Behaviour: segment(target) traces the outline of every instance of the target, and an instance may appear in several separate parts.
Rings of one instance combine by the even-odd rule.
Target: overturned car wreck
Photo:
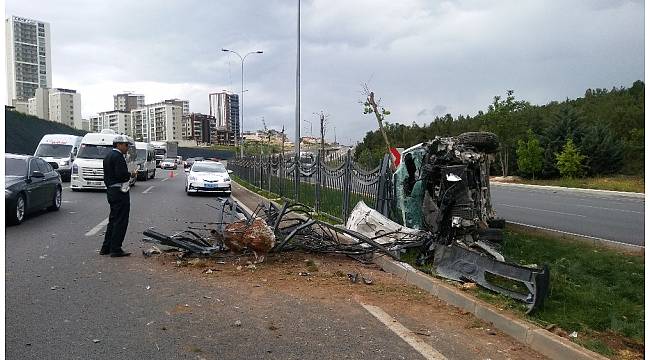
[[[264,253],[297,250],[348,255],[362,261],[370,261],[378,253],[397,259],[409,248],[417,252],[419,265],[429,264],[438,276],[461,282],[471,282],[524,303],[529,312],[542,305],[549,288],[549,271],[547,266],[522,266],[507,262],[498,250],[505,221],[496,218],[491,205],[488,173],[491,159],[498,146],[496,135],[489,133],[466,133],[454,138],[436,138],[403,151],[403,161],[395,171],[392,180],[395,221],[359,201],[343,226],[330,224],[313,218],[310,208],[302,204],[287,202],[281,207],[273,203],[261,204],[251,213],[231,199],[220,199],[216,222],[203,223],[203,228],[190,226],[188,230],[169,236],[150,229],[144,232],[146,241],[181,249],[190,254],[205,256],[219,256],[229,252],[253,254],[257,258]],[[215,225],[209,238],[204,238],[193,230],[205,230],[207,225]]]
[[[459,281],[472,281],[483,287],[523,302],[527,304],[529,312],[542,305],[549,288],[549,271],[547,266],[537,267],[525,267],[506,262],[495,244],[501,241],[505,220],[497,218],[491,204],[489,180],[489,167],[499,143],[496,135],[486,132],[468,132],[455,137],[437,137],[431,141],[414,146],[403,152],[403,161],[393,174],[393,186],[398,217],[405,226],[422,231],[424,239],[417,264],[431,263],[439,276]]]

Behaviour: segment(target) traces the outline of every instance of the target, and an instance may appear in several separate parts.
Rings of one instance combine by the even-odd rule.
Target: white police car
[[[204,192],[223,193],[229,195],[231,192],[231,180],[229,175],[232,171],[226,169],[223,163],[211,161],[195,161],[186,177],[185,188],[186,193],[190,195],[193,193]]]

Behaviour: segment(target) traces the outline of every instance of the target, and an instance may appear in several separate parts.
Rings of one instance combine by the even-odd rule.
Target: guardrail
[[[389,207],[391,173],[389,165],[390,158],[388,154],[375,169],[367,169],[353,161],[350,150],[342,156],[321,158],[320,152],[312,157],[298,159],[294,156],[284,156],[280,154],[244,157],[229,160],[227,166],[238,177],[259,188],[289,199],[300,202],[310,207],[315,211],[340,222],[345,222],[355,204],[360,200],[386,215]]]

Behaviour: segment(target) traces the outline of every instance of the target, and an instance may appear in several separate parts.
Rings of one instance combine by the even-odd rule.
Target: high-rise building
[[[132,135],[136,141],[143,141],[147,142],[156,141],[162,141],[181,140],[182,120],[182,107],[180,106],[165,102],[146,105],[143,108],[131,111],[132,127]]]
[[[56,88],[49,90],[49,120],[61,123],[78,129],[82,129],[81,104],[81,95],[74,90],[66,89]]]
[[[126,93],[118,94],[114,95],[114,110],[124,111],[129,112],[133,110],[139,109],[144,107],[145,103],[145,99],[144,95],[138,94],[134,94],[130,92],[124,92]]]
[[[235,136],[239,134],[240,121],[239,118],[239,102],[238,95],[222,91],[223,92],[209,94],[210,115],[216,118],[216,129],[221,133],[225,132],[230,133],[227,137],[230,144],[234,144]]]
[[[52,88],[52,82],[50,36],[50,23],[19,17],[13,16],[5,20],[6,34],[6,59],[7,89],[8,103],[13,104],[12,100],[16,99],[27,102],[29,98],[34,97],[36,88]]]

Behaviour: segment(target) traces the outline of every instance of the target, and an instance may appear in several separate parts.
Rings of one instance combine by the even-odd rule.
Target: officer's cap
[[[125,143],[129,143],[129,142],[126,136],[122,135],[117,135],[119,136],[114,137],[113,142],[113,144]]]

